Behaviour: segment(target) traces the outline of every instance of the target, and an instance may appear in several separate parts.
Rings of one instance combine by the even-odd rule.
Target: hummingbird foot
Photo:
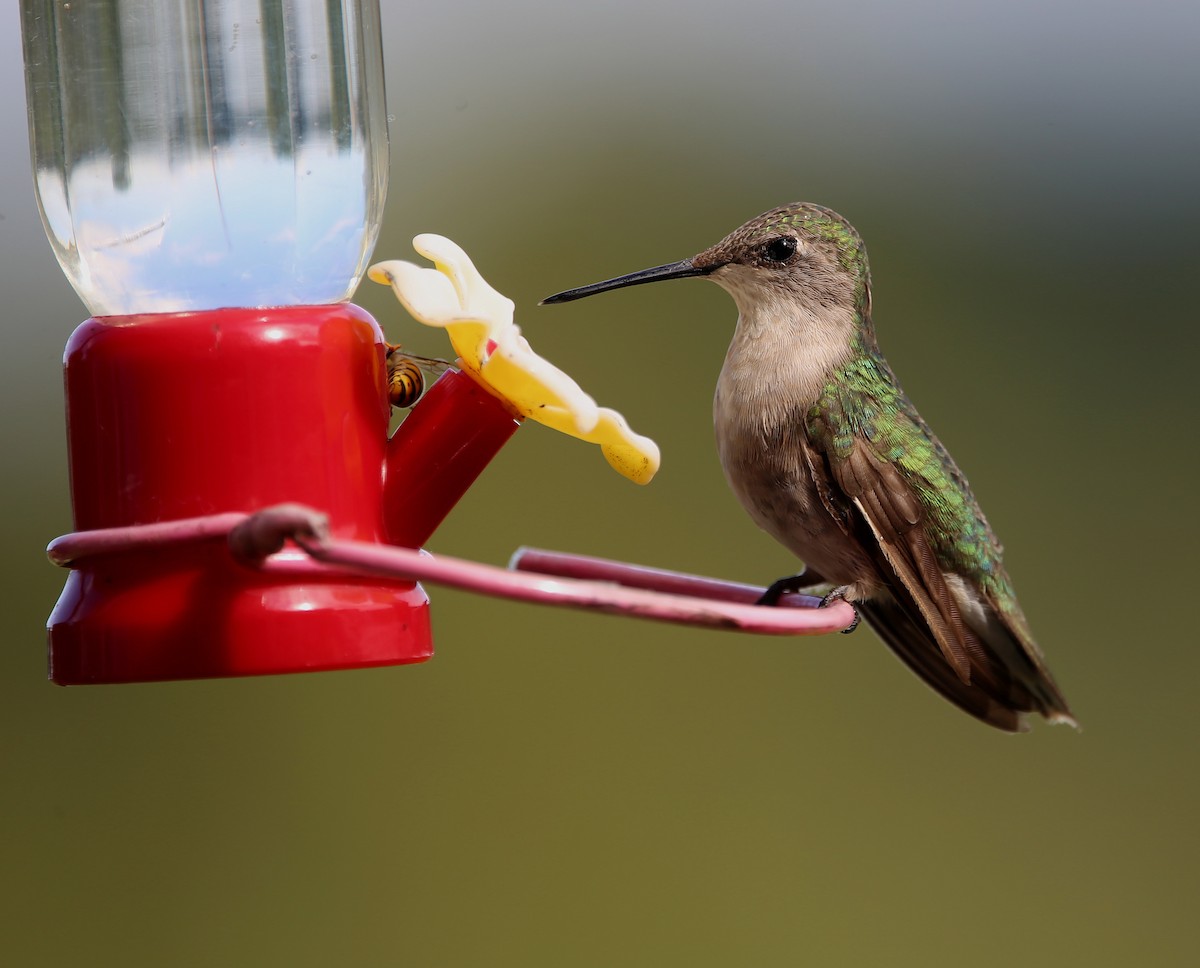
[[[807,567],[803,572],[781,578],[772,583],[754,604],[770,606],[776,606],[784,594],[804,591],[827,583],[822,577]]]
[[[855,603],[845,598],[851,586],[845,585],[834,589],[822,598],[818,607],[825,607],[837,601],[844,601],[852,607],[854,614],[854,618],[850,625],[841,630],[841,634],[850,634],[856,630],[861,620],[861,615]]]

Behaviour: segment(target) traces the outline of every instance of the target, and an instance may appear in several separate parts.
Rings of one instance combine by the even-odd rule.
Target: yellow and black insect
[[[402,352],[399,345],[388,344],[386,359],[386,379],[389,401],[393,407],[409,408],[416,404],[424,392],[428,376],[437,377],[451,365],[447,361],[422,357]]]

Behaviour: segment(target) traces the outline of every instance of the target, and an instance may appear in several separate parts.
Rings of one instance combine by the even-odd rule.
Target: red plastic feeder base
[[[325,511],[334,538],[380,543],[395,539],[384,516],[403,525],[399,539],[417,548],[517,426],[512,415],[468,378],[452,370],[408,416],[414,427],[392,448],[386,438],[390,411],[385,392],[385,345],[372,317],[351,304],[117,317],[87,320],[67,343],[65,368],[72,497],[76,531],[129,527],[297,502]],[[236,560],[223,540],[95,555],[71,564],[73,571],[49,622],[50,679],[61,684],[110,683],[325,670],[423,661],[432,655],[427,597],[416,583],[329,574],[263,572]],[[431,462],[443,469],[445,486],[435,500],[405,491],[405,479]],[[456,434],[468,429],[479,439],[465,449]]]
[[[235,562],[223,541],[195,549],[171,549],[90,559],[73,570],[49,621],[49,678],[60,685],[104,684],[321,671],[421,662],[433,656],[428,599],[420,586],[353,577],[281,578],[276,574],[260,574]]]

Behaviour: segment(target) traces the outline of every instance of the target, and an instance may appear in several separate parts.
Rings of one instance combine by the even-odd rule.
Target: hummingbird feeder
[[[93,315],[68,339],[64,367],[74,533],[52,542],[49,556],[71,572],[49,622],[50,679],[59,684],[112,683],[323,670],[419,662],[432,656],[428,599],[420,580],[489,594],[695,624],[786,634],[838,631],[853,620],[851,608],[757,608],[762,589],[576,556],[523,550],[506,569],[432,556],[420,549],[526,417],[597,443],[614,469],[643,484],[657,469],[658,449],[531,350],[512,322],[512,304],[483,281],[459,247],[435,235],[415,241],[437,269],[386,261],[372,270],[421,322],[446,327],[458,357],[389,436],[388,346],[374,318],[348,302],[370,259],[384,208],[388,158],[378,0],[305,0],[279,7],[240,0],[95,0],[85,3],[21,0],[34,178],[46,232],[68,278]]]

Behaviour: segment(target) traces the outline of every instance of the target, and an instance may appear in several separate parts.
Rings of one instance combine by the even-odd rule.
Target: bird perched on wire
[[[762,600],[771,605],[786,591],[817,590],[851,603],[907,666],[939,693],[978,719],[1007,731],[1025,729],[1025,713],[1036,712],[1053,722],[1075,722],[1032,637],[1001,560],[1001,548],[959,468],[909,401],[878,347],[871,315],[871,284],[865,245],[850,223],[832,210],[810,203],[794,203],[771,210],[749,221],[697,256],[553,295],[543,303],[564,302],[616,288],[675,278],[707,277],[732,294],[740,314],[718,381],[714,402],[714,424],[720,460],[730,486],[753,521],[806,563],[804,572],[775,581]]]

